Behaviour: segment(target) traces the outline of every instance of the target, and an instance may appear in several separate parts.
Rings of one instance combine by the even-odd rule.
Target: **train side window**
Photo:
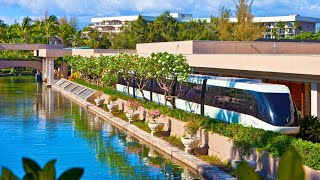
[[[223,87],[222,87],[207,85],[205,97],[205,105],[212,106],[220,108],[224,108],[225,106],[224,91]]]
[[[180,90],[180,93],[178,97],[180,99],[186,100],[192,102],[199,103],[200,105],[201,101],[201,97],[202,84],[187,83],[183,83],[177,86],[177,91]]]
[[[256,112],[255,114],[255,100],[254,95],[252,91],[244,90],[243,96],[244,100],[243,98],[244,105],[243,103],[244,107],[244,110],[243,108],[244,113],[250,115],[255,116]]]
[[[122,78],[118,78],[118,84],[120,84],[126,86],[127,86],[127,84],[125,80],[123,79],[125,78],[120,77]]]
[[[151,81],[152,80],[148,80],[146,85],[144,86],[143,90],[150,91],[152,90]],[[144,79],[143,83],[140,84],[146,83],[145,82],[145,81]],[[154,83],[156,83],[155,81]]]
[[[153,85],[153,92],[164,95],[164,93],[163,89],[161,89],[157,82],[154,82]]]

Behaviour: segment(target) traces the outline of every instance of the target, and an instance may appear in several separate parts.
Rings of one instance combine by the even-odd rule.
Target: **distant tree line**
[[[106,38],[106,35],[101,34],[97,32],[91,33],[87,36],[83,37],[83,30],[78,30],[77,23],[77,19],[72,17],[68,19],[65,17],[58,18],[53,15],[48,16],[46,12],[43,18],[33,20],[29,17],[24,18],[21,23],[14,23],[10,25],[6,24],[3,20],[0,20],[0,43],[13,43],[46,44],[55,43],[64,44],[65,47],[71,47],[88,46],[94,48],[110,48],[110,41]]]

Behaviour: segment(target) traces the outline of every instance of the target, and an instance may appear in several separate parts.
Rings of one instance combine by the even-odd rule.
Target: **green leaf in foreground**
[[[256,172],[254,170],[247,162],[243,161],[241,162],[240,162],[237,168],[237,178],[240,180],[258,180],[260,179]]]
[[[0,176],[0,180],[18,180],[18,177],[12,173],[13,172],[8,169],[4,167],[2,167],[2,176]]]
[[[290,149],[284,154],[280,160],[279,165],[277,178],[280,180],[303,180],[304,178],[304,172],[302,164],[302,161],[299,155],[296,150],[292,148],[293,149]]]
[[[35,178],[39,175],[38,174],[41,170],[40,166],[34,161],[31,159],[27,158],[23,158],[23,167],[27,175],[28,174],[32,174],[33,178]]]
[[[40,179],[53,180],[55,180],[56,174],[55,168],[55,164],[56,160],[52,160],[48,162],[44,167],[40,174]]]
[[[81,168],[74,168],[70,169],[64,172],[58,179],[59,180],[76,180],[80,179],[84,172],[85,171]]]

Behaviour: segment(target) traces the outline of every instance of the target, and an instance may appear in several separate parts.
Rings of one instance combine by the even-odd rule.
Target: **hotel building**
[[[96,29],[100,32],[111,33],[116,33],[120,32],[124,28],[122,27],[132,21],[136,21],[138,19],[139,15],[134,15],[132,16],[125,16],[109,17],[91,18],[91,22],[90,27]],[[171,16],[176,19],[180,22],[186,21],[190,21],[193,17],[192,14],[174,13],[170,13]],[[141,15],[143,19],[144,19],[149,22],[153,22],[156,18],[158,16],[147,16]]]
[[[266,28],[263,38],[269,39],[273,39],[278,37],[281,38],[286,38],[294,36],[298,34],[302,31],[307,32],[312,31],[316,32],[318,27],[317,28],[317,24],[320,23],[320,19],[312,17],[306,17],[298,15],[290,15],[286,16],[280,16],[260,17],[256,17],[252,20],[255,22],[264,24]],[[126,16],[108,17],[92,18],[90,27],[96,29],[100,32],[111,33],[116,33],[121,32],[123,26],[129,23],[129,22],[137,20],[139,16],[135,15],[133,16]],[[205,20],[210,23],[210,18],[193,18],[193,14],[174,13],[170,13],[172,17],[176,19],[180,22],[188,22],[192,20]],[[153,22],[156,18],[156,16],[146,16],[142,15],[142,18],[149,22]],[[230,18],[230,22],[235,22],[238,20],[235,18]],[[280,29],[281,25],[282,24],[284,26]],[[300,27],[296,27],[299,23]]]

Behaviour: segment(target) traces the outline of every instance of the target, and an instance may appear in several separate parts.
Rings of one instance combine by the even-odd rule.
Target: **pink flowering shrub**
[[[141,103],[137,101],[128,100],[126,103],[126,105],[129,109],[133,111],[134,114],[134,111],[138,110],[141,106]]]
[[[154,122],[155,123],[156,123],[155,119],[161,116],[161,114],[159,110],[157,108],[156,110],[152,110],[148,111],[149,118],[150,116]]]

